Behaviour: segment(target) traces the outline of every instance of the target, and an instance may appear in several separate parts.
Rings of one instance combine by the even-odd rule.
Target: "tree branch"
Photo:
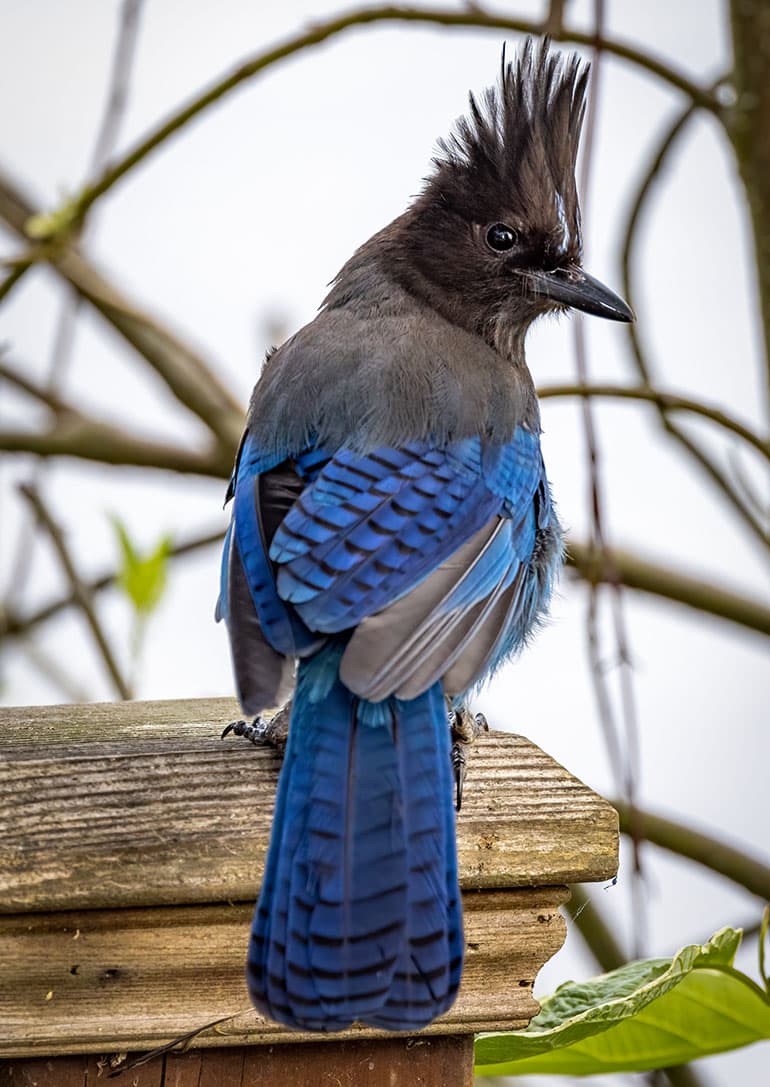
[[[50,656],[33,639],[24,639],[21,644],[21,649],[27,659],[50,684],[58,688],[65,699],[70,702],[77,703],[93,701],[88,691],[68,675],[56,659]]]
[[[625,296],[632,306],[635,290],[632,281],[633,252],[642,211],[672,148],[694,114],[697,104],[693,100],[676,118],[664,134],[644,173],[630,211],[625,232],[621,260]],[[752,534],[766,547],[770,547],[770,533],[765,525],[761,524],[725,475],[711,457],[670,418],[668,408],[660,402],[657,406],[663,427],[704,470]],[[642,346],[640,333],[636,324],[630,323],[627,328],[634,363],[644,387],[654,388],[653,377]],[[726,79],[724,75],[712,85],[714,91]]]
[[[60,417],[56,425],[46,431],[0,430],[0,451],[30,454],[41,457],[66,456],[112,465],[134,466],[221,478],[227,478],[232,464],[232,455],[217,446],[205,453],[137,437],[117,427],[78,414]]]
[[[695,399],[661,391],[654,387],[643,385],[632,387],[610,384],[554,384],[538,387],[538,399],[570,397],[588,397],[645,401],[669,411],[683,411],[703,417],[736,435],[749,444],[765,458],[770,460],[770,439],[762,438],[743,423],[726,413],[718,407]]]
[[[770,868],[756,859],[714,837],[677,822],[649,812],[637,809],[634,814],[644,839],[662,848],[700,864],[734,882],[765,901],[770,901]],[[619,813],[621,832],[628,834],[630,830],[629,807],[622,801],[610,800]]]
[[[737,624],[744,628],[770,636],[770,606],[674,570],[648,562],[632,553],[617,549],[612,550],[613,562],[611,570],[606,567],[604,557],[583,544],[570,540],[568,546],[567,563],[576,576],[592,585],[609,581],[613,573],[629,588],[678,603],[697,611]]]
[[[770,607],[731,591],[646,561],[631,553],[615,549],[613,553],[615,568],[622,582],[626,587],[681,604],[702,613],[737,624],[744,628],[770,636]],[[27,616],[20,616],[12,611],[0,616],[0,637],[18,637],[76,603],[70,594],[53,601]],[[593,583],[603,583],[607,574],[600,556],[592,555],[587,545],[571,540],[567,562],[574,577]],[[220,531],[212,531],[174,548],[170,555],[181,556],[219,542],[224,534]],[[116,579],[116,574],[110,571],[86,585],[89,592],[96,593],[110,587]]]
[[[731,140],[744,186],[753,228],[760,311],[765,351],[766,380],[770,396],[770,10],[765,0],[731,0],[730,9],[735,66],[734,73],[736,101],[729,115],[728,134]]]
[[[0,362],[0,382],[4,381],[15,386],[34,399],[39,401],[56,414],[68,414],[79,417],[79,411],[73,406],[65,402],[52,391],[33,382],[19,371]]]
[[[618,662],[617,679],[620,712],[616,713],[609,673],[604,665],[605,652],[599,615],[602,598],[598,584],[590,584],[586,614],[586,641],[598,717],[615,779],[629,805],[633,807],[638,784],[639,750],[638,713],[632,666],[632,657],[621,584],[607,540],[604,511],[605,501],[601,467],[601,450],[595,423],[593,401],[584,397],[580,403],[589,476],[588,482],[589,550],[600,556],[607,576],[609,616],[614,644],[613,655]],[[585,119],[579,190],[584,204],[588,198],[597,110],[604,66],[604,54],[601,48],[605,19],[605,0],[594,0],[592,78]],[[644,954],[646,911],[641,892],[642,864],[636,841],[634,841],[631,886],[634,948],[637,954]],[[589,366],[584,320],[579,316],[572,324],[577,381],[583,386],[589,383]],[[621,744],[621,729],[625,743]]]
[[[93,608],[88,591],[80,579],[66,545],[62,531],[49,512],[38,492],[31,487],[21,485],[20,490],[32,507],[39,523],[46,529],[68,579],[70,583],[72,595],[77,605],[82,611],[110,677],[120,698],[127,701],[131,698],[131,693],[121,673],[104,632]]]
[[[47,260],[84,299],[91,303],[158,374],[179,402],[202,420],[215,435],[229,457],[233,456],[242,430],[243,408],[219,380],[211,367],[187,345],[127,300],[110,283],[74,246],[60,243],[40,246],[40,259]],[[25,237],[25,225],[35,211],[31,203],[19,187],[0,171],[0,219],[20,237]]]
[[[34,258],[26,257],[18,257],[10,263],[10,270],[0,284],[0,305],[5,302],[10,294],[16,286],[35,262]]]
[[[77,603],[75,596],[71,592],[54,600],[25,616],[19,615],[14,611],[6,610],[4,614],[0,611],[0,640],[6,637],[24,637],[39,625],[60,614]],[[193,538],[180,544],[173,545],[169,553],[169,558],[182,557],[222,542],[225,532],[218,529]],[[118,574],[114,571],[110,571],[84,584],[85,589],[90,597],[112,587],[118,579]]]
[[[538,35],[548,30],[556,40],[592,47],[620,58],[654,75],[683,93],[699,106],[720,116],[722,105],[712,91],[697,84],[667,62],[614,39],[553,24],[553,20],[540,21],[510,18],[471,6],[458,12],[391,6],[356,9],[322,22],[243,62],[229,73],[219,78],[153,130],[119,161],[106,169],[96,181],[85,187],[64,215],[51,216],[52,232],[70,231],[79,225],[92,205],[152,152],[206,109],[241,84],[281,61],[306,49],[320,44],[352,28],[384,22],[394,22],[438,25],[446,28],[487,29]]]

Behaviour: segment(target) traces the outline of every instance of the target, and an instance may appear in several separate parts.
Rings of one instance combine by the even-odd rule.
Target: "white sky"
[[[356,245],[401,211],[426,171],[435,142],[464,109],[468,88],[481,89],[496,77],[502,35],[387,25],[357,31],[289,61],[229,97],[147,162],[99,206],[90,252],[126,292],[202,347],[245,405],[274,322],[292,329],[311,319],[330,279]],[[764,640],[673,607],[626,595],[641,731],[643,801],[654,809],[680,814],[769,859],[766,769],[770,755],[770,675]],[[696,119],[647,211],[637,305],[640,328],[668,388],[689,390],[761,426],[764,400],[747,223],[732,159],[715,121]],[[101,110],[119,4],[114,0],[28,0],[0,10],[0,66],[6,86],[0,125],[1,161],[48,206],[81,182]],[[768,599],[765,565],[694,469],[685,465],[646,409],[606,403],[598,408],[607,519],[614,542]],[[338,8],[309,2],[192,4],[181,0],[146,0],[122,147],[240,58]],[[551,624],[479,701],[492,724],[524,733],[599,791],[613,792],[586,667],[583,594],[564,579]],[[118,510],[138,541],[150,547],[167,530],[182,538],[202,527],[224,524],[219,483],[69,463],[48,474],[46,492],[85,574],[100,572],[117,558],[107,513]],[[629,196],[661,126],[679,107],[680,98],[637,70],[610,60],[604,70],[593,184],[585,211],[588,268],[619,290],[617,242]],[[219,559],[213,550],[178,565],[149,633],[137,692],[143,699],[224,695],[232,690],[224,631],[212,622]],[[194,444],[200,431],[96,317],[84,312],[67,381],[74,400],[94,412]],[[608,4],[610,32],[663,56],[704,82],[728,64],[727,15],[717,0],[615,2]],[[727,924],[757,921],[760,906],[737,890],[648,850],[649,951],[661,955]],[[582,539],[588,522],[582,431],[575,403],[548,401],[543,407],[545,456],[563,519]],[[32,376],[43,378],[60,299],[51,272],[30,275],[0,314],[0,339]],[[79,616],[71,615],[47,625],[40,640],[96,699],[111,696]],[[569,324],[563,321],[538,325],[529,342],[529,363],[538,381],[571,380],[575,373]],[[622,328],[588,320],[591,373],[599,380],[634,381]],[[0,698],[7,704],[59,701],[62,697],[14,650],[6,655]],[[7,579],[19,519],[13,488],[32,465],[7,459],[0,468],[1,574]],[[704,1062],[703,1078],[713,1085],[756,1082],[765,1046]],[[574,938],[541,976],[539,991],[594,970]],[[45,601],[64,584],[45,546],[39,548],[30,596]],[[106,596],[99,609],[125,660],[129,613],[120,598]],[[619,887],[600,896],[605,912],[628,929],[628,880],[623,867]],[[28,404],[4,389],[0,409],[4,420],[32,417]],[[543,6],[523,1],[506,8],[535,18]],[[574,21],[584,26],[590,7],[575,0]],[[0,255],[15,253],[14,243],[0,234]],[[753,949],[743,965],[756,974]]]

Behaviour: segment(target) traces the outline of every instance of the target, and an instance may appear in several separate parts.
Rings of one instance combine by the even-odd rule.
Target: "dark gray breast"
[[[412,440],[428,440],[439,445],[481,434],[498,443],[509,439],[520,422],[538,430],[538,409],[532,380],[522,359],[505,358],[479,337],[450,323],[390,281],[370,281],[345,292],[336,287],[316,319],[298,332],[270,357],[252,396],[248,425],[262,449],[287,455],[297,451],[313,439],[331,449],[345,445],[363,451],[382,446],[397,446]]]

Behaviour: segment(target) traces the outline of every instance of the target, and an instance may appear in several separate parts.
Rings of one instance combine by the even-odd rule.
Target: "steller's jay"
[[[523,351],[526,331],[536,316],[570,307],[623,322],[633,319],[629,306],[581,268],[581,225],[574,173],[588,74],[587,66],[529,42],[492,87],[439,147],[432,174],[407,211],[363,245],[337,275],[317,317],[269,356],[254,393],[229,492],[234,507],[224,551],[219,613],[227,622],[238,694],[245,714],[255,715],[293,695],[289,734],[276,802],[271,841],[248,951],[247,980],[253,1002],[264,1016],[301,1030],[336,1031],[358,1021],[380,1028],[410,1031],[425,1026],[452,1006],[461,977],[463,946],[447,704],[476,686],[519,650],[547,608],[563,545],[541,454],[539,405]]]

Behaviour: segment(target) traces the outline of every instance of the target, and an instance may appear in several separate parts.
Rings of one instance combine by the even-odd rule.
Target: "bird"
[[[582,268],[582,235],[575,169],[589,70],[579,57],[528,39],[482,96],[470,96],[468,112],[438,144],[429,175],[406,211],[360,247],[336,276],[315,318],[269,354],[254,390],[228,493],[233,510],[225,541],[217,617],[226,621],[238,698],[244,713],[255,718],[291,698],[289,732],[277,791],[271,838],[247,953],[246,977],[251,1000],[262,1016],[296,1030],[333,1033],[357,1022],[390,1031],[418,1031],[453,1006],[462,975],[464,940],[457,861],[449,721],[455,708],[522,648],[545,617],[563,553],[562,535],[543,461],[538,400],[523,348],[528,327],[541,315],[573,309],[617,321],[634,319],[628,304]]]

